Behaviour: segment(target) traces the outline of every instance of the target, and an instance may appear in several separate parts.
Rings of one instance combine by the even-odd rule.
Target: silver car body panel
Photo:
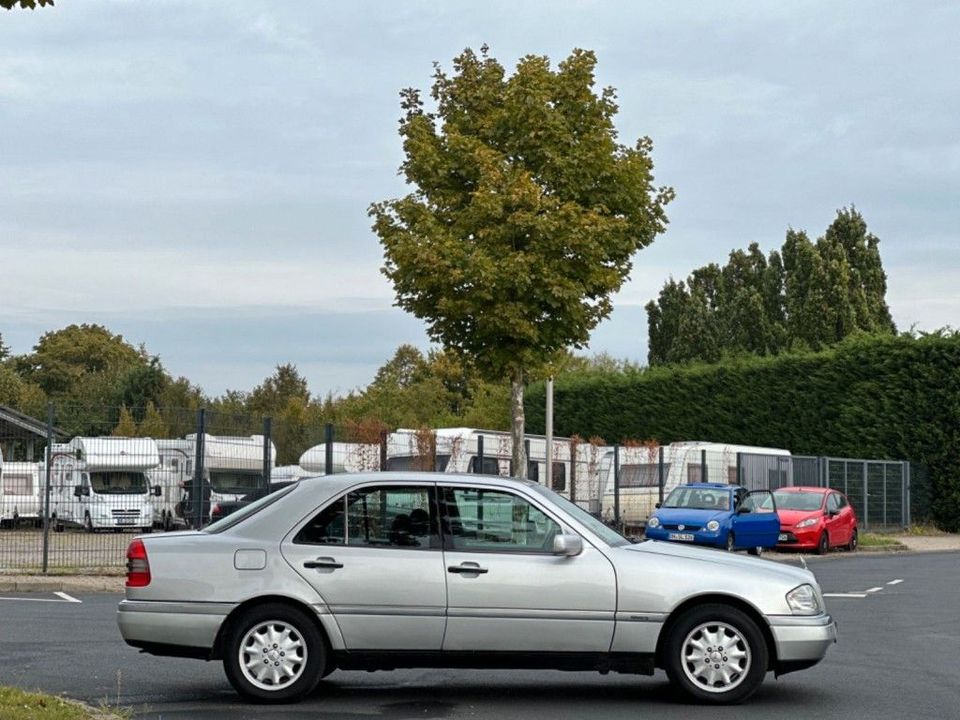
[[[303,479],[294,490],[248,519],[218,532],[179,532],[144,536],[153,580],[146,588],[130,588],[117,616],[122,635],[134,644],[200,645],[211,650],[228,610],[263,597],[285,598],[312,609],[321,622],[335,651],[440,651],[653,653],[670,612],[698,597],[728,597],[743,603],[768,624],[776,646],[777,661],[818,661],[836,637],[835,623],[825,614],[809,617],[793,615],[785,594],[807,582],[821,595],[813,574],[804,569],[720,551],[652,541],[613,548],[539,486],[506,478],[415,473],[372,473]],[[363,486],[391,484],[498,488],[524,497],[558,522],[564,531],[581,536],[585,550],[575,557],[535,553],[503,553],[329,545],[296,545],[292,540],[298,529],[332,500]],[[304,561],[332,557],[344,567],[329,571],[303,568]],[[485,574],[448,573],[448,566],[477,562],[489,571]],[[256,563],[234,561],[239,556],[259,558]]]

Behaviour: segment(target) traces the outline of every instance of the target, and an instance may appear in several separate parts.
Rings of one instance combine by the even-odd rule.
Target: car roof
[[[687,483],[678,487],[686,487],[702,489],[721,489],[725,490],[738,488],[741,486],[722,483],[706,483]]]
[[[336,491],[343,490],[356,485],[371,482],[393,482],[438,483],[464,485],[511,485],[518,489],[540,486],[540,483],[505,476],[476,474],[432,472],[428,471],[373,471],[360,473],[340,473],[328,475],[312,475],[301,478],[299,482],[308,484],[321,483]]]
[[[808,493],[815,494],[825,494],[829,492],[839,492],[830,488],[826,488],[806,486],[789,486],[785,487],[779,488],[774,492]]]

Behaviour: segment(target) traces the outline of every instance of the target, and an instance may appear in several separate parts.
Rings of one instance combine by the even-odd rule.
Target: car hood
[[[655,512],[655,516],[663,523],[681,523],[698,524],[703,525],[713,519],[720,519],[729,515],[730,510],[719,510],[713,509],[707,510],[684,508],[660,508]]]
[[[724,551],[674,543],[651,540],[623,547],[627,550],[640,553],[648,553],[697,563],[706,563],[714,566],[721,565],[732,569],[737,568],[753,573],[759,571],[769,576],[773,576],[796,585],[816,582],[814,575],[809,570],[770,560],[766,560]]]
[[[796,510],[790,510],[778,509],[777,514],[780,519],[781,525],[787,525],[792,526],[803,520],[810,518],[815,518],[821,515],[820,511]]]

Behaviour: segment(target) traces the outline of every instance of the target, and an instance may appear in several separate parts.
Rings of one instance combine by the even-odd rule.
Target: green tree
[[[0,6],[8,10],[13,8],[18,5],[23,9],[29,9],[33,10],[37,7],[50,6],[54,6],[54,0],[0,0]]]
[[[0,361],[6,360],[9,356],[9,348],[3,341],[2,333],[0,333]]]
[[[896,330],[885,301],[886,281],[878,249],[879,240],[869,232],[863,218],[854,208],[843,208],[816,244],[802,231],[788,230],[781,250],[765,256],[755,242],[746,251],[732,250],[725,266],[711,264],[693,271],[685,283],[667,280],[656,301],[648,302],[649,364],[698,361],[715,362],[725,354],[745,353],[767,355],[800,348],[819,349],[836,343],[856,332],[893,334]]]
[[[630,147],[618,143],[613,121],[618,109],[612,87],[595,92],[595,54],[577,49],[553,71],[547,56],[522,57],[512,76],[483,47],[479,56],[468,48],[455,58],[452,76],[436,65],[431,94],[436,108],[428,112],[417,89],[402,91],[401,133],[406,158],[400,170],[414,190],[406,197],[374,203],[369,211],[385,252],[384,274],[393,282],[397,305],[426,321],[430,338],[465,357],[490,381],[510,380],[514,468],[526,469],[522,438],[524,433],[523,387],[526,379],[565,347],[584,347],[593,328],[612,311],[610,297],[628,277],[634,252],[650,244],[667,222],[664,207],[673,195],[672,189],[653,187],[652,141],[645,137]]]
[[[138,428],[132,414],[128,408],[123,406],[120,411],[118,423],[112,431],[112,435],[120,437],[139,437]]]
[[[276,415],[283,410],[291,399],[299,399],[305,404],[310,402],[310,394],[307,380],[300,374],[295,365],[291,364],[282,364],[276,366],[275,372],[254,389],[246,400],[246,404],[250,412],[266,416]]]
[[[144,417],[139,426],[139,434],[144,437],[159,438],[165,438],[169,437],[169,431],[167,424],[159,411],[152,401],[148,401],[145,408]]]

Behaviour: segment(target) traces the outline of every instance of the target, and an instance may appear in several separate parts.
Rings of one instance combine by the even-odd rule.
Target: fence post
[[[882,514],[883,520],[883,526],[887,527],[887,464],[885,461],[882,466],[883,468],[883,510]]]
[[[524,453],[527,463],[528,467],[526,468],[527,472],[522,476],[530,480],[529,476],[530,462],[531,464],[530,455],[530,440],[525,438],[524,443]],[[538,474],[537,482],[539,483],[539,472]]]
[[[701,453],[701,482],[709,482],[709,475],[707,467],[707,457],[706,450],[702,448]]]
[[[905,527],[911,527],[911,499],[910,497],[912,481],[912,467],[909,461],[903,461],[902,482],[902,487],[904,502],[904,523]]]
[[[477,454],[475,458],[475,465],[474,470],[476,474],[483,474],[484,456],[484,439],[482,435],[478,435],[477,440]]]
[[[864,529],[869,530],[869,510],[868,487],[868,463],[864,460],[862,464],[862,480],[864,504]]]
[[[743,480],[742,452],[738,451],[736,454],[736,464],[737,484],[742,486],[744,485]]]
[[[384,430],[380,432],[379,463],[379,471],[387,471],[387,451],[388,435],[387,431]]]
[[[265,417],[263,420],[263,450],[262,471],[264,482],[264,489],[268,491],[271,483],[272,457],[272,417]]]
[[[203,525],[203,503],[205,492],[203,485],[203,476],[204,472],[206,409],[200,408],[197,414],[194,471],[192,483],[192,498],[194,527],[200,529]]]
[[[44,504],[43,517],[42,573],[46,574],[48,570],[50,522],[50,500],[52,464],[53,426],[54,411],[52,403],[48,402],[47,411],[47,445],[46,450]]]
[[[664,499],[664,487],[665,483],[664,468],[664,450],[662,445],[660,445],[658,455],[658,502],[662,504]]]
[[[334,431],[334,427],[332,423],[325,423],[325,469],[324,474],[329,475],[333,474],[333,453]]]
[[[620,528],[620,447],[617,443],[613,449],[613,468],[614,490],[614,519],[615,527]]]
[[[577,465],[577,457],[579,446],[579,442],[571,442],[570,451],[570,483],[569,498],[571,502],[576,502]]]

